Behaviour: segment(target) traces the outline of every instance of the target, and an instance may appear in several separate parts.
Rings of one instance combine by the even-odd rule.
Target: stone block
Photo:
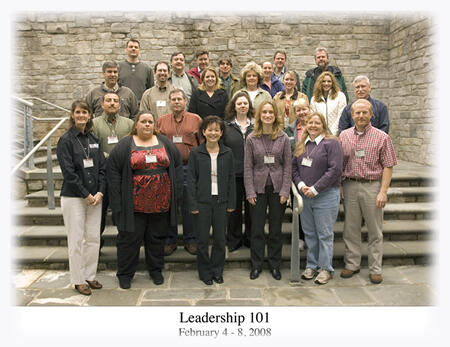
[[[111,26],[111,32],[114,33],[121,33],[126,34],[130,32],[131,30],[131,24],[129,23],[117,22],[119,23],[112,23]]]

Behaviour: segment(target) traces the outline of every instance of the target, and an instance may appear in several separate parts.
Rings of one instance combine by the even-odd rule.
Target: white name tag
[[[312,165],[312,159],[305,157],[302,160],[301,165],[309,167],[313,166]]]
[[[275,163],[275,159],[273,155],[265,155],[264,158],[264,164],[273,164]]]
[[[94,163],[92,158],[87,158],[89,159],[85,159],[83,160],[84,168],[89,168],[94,166]]]
[[[113,144],[118,143],[118,139],[117,136],[108,136],[107,140],[108,142],[108,144]]]
[[[173,136],[173,143],[182,143],[183,141],[183,140],[182,136]]]
[[[156,102],[157,107],[165,107],[166,105],[166,101],[164,100],[157,100],[157,104]]]
[[[90,148],[93,149],[98,149],[99,148],[99,144],[95,143],[93,144],[89,144]]]
[[[355,156],[358,157],[365,157],[365,154],[364,149],[360,149],[362,150],[355,150]]]
[[[157,162],[157,158],[156,155],[147,154],[149,155],[145,155],[146,164],[147,163],[155,163]]]

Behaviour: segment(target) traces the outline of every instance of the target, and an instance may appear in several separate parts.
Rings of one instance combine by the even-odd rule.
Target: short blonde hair
[[[263,78],[263,72],[261,66],[257,64],[253,61],[247,63],[241,71],[241,78],[242,82],[246,88],[246,76],[248,72],[252,71],[256,73],[258,77],[258,85],[262,84]]]

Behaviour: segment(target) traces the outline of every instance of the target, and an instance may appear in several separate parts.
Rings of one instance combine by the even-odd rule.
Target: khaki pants
[[[374,274],[381,274],[382,269],[383,241],[382,225],[383,221],[383,208],[376,208],[376,198],[380,190],[381,182],[377,181],[363,183],[350,180],[344,180],[343,184],[344,194],[345,217],[343,237],[345,246],[345,253],[344,260],[346,268],[354,271],[360,269],[361,257],[361,225],[363,216],[368,230],[368,261],[369,273]]]
[[[102,208],[102,203],[95,206],[87,205],[83,198],[67,197],[62,196],[61,199],[61,205],[68,245],[69,259],[69,266],[71,279],[71,283],[76,285],[85,284],[86,280],[94,280],[96,275],[98,262],[100,238],[100,228]]]

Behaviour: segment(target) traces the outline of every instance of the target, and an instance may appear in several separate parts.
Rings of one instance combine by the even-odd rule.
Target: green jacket
[[[303,82],[302,87],[302,93],[307,95],[310,102],[312,98],[313,94],[314,85],[318,76],[322,73],[321,68],[317,67],[307,71],[305,75],[306,76]],[[328,66],[327,71],[331,72],[335,76],[340,87],[346,98],[348,104],[349,98],[344,78],[341,71],[338,67],[334,66]]]

